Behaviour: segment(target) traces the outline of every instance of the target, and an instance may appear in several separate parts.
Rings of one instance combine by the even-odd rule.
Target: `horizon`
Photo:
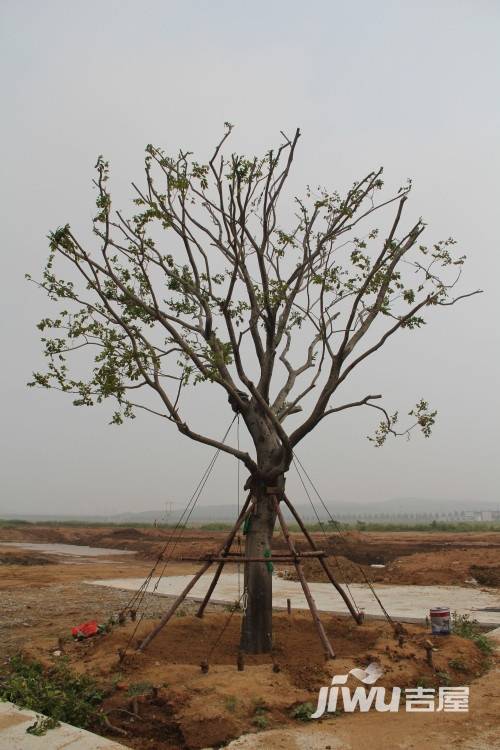
[[[361,514],[373,513],[377,515],[384,513],[384,507],[391,518],[396,518],[400,515],[430,516],[434,514],[451,515],[452,513],[500,511],[500,502],[485,502],[476,506],[466,501],[456,501],[452,499],[436,499],[426,500],[416,497],[406,497],[402,498],[391,498],[383,501],[338,503],[335,507],[327,503],[328,511],[332,516],[346,517],[357,511]],[[160,523],[168,523],[168,518],[177,516],[185,508],[181,504],[169,503],[171,507],[168,511],[160,508],[151,508],[139,511],[120,511],[110,514],[90,514],[36,513],[18,514],[6,512],[0,517],[6,520],[13,520],[27,518],[38,519],[71,520],[97,519],[130,518],[130,523],[134,523],[133,517],[137,517],[135,522],[140,523],[140,517],[165,516],[165,520]],[[196,504],[194,510],[196,515],[201,516],[205,513],[233,509],[236,515],[236,506],[229,503],[207,504]],[[305,517],[313,511],[310,505],[303,501],[295,504]],[[325,515],[325,511],[319,504],[315,506],[318,515]],[[415,509],[411,510],[411,504],[418,503],[421,510]],[[397,502],[401,505],[401,509],[394,507]],[[191,523],[198,523],[195,518]],[[214,518],[216,522],[222,519]]]
[[[5,266],[1,298],[5,355],[1,443],[2,513],[133,512],[150,505],[161,507],[170,496],[188,498],[214,451],[184,438],[166,421],[145,414],[119,428],[110,425],[109,408],[75,408],[63,394],[25,387],[43,360],[36,322],[57,310],[23,275],[38,276],[48,253],[47,231],[68,222],[87,233],[95,197],[91,182],[98,153],[110,159],[114,204],[129,211],[132,195],[130,181],[143,181],[142,158],[147,142],[164,146],[169,153],[188,147],[201,162],[211,150],[227,120],[236,124],[229,151],[260,154],[298,124],[302,131],[288,199],[310,184],[342,190],[371,169],[385,165],[386,194],[412,176],[414,183],[406,222],[424,216],[428,243],[454,235],[460,253],[468,255],[459,291],[485,289],[481,295],[425,315],[428,325],[392,340],[342,392],[347,401],[380,392],[389,411],[405,415],[422,396],[439,412],[432,437],[391,440],[380,449],[367,442],[380,420],[373,409],[353,409],[325,420],[300,447],[300,456],[324,497],[355,504],[363,496],[376,502],[412,494],[427,501],[448,495],[478,505],[499,502],[500,464],[497,459],[500,360],[496,302],[500,263],[497,235],[500,103],[493,93],[500,85],[496,54],[500,6],[483,0],[473,5],[449,0],[415,5],[362,0],[354,6],[320,0],[313,7],[297,2],[256,3],[245,7],[218,0],[208,7],[153,0],[145,6],[91,1],[82,6],[55,0],[47,4],[6,1],[1,7],[2,73],[5,107],[2,145]],[[214,387],[208,399],[193,389],[188,418],[202,431],[220,439],[232,415],[225,398]],[[246,473],[231,457],[221,455],[202,502],[242,496]],[[293,469],[286,482],[291,496],[304,496]]]

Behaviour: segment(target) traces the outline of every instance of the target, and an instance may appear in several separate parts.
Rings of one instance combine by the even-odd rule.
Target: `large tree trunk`
[[[272,574],[266,562],[245,562],[244,584],[246,593],[246,610],[243,617],[240,648],[249,653],[269,653],[272,648]],[[276,516],[273,496],[265,494],[265,488],[255,491],[255,505],[247,523],[247,528],[245,548],[245,556],[262,558],[271,553],[272,539]]]
[[[256,446],[258,471],[247,484],[253,495],[254,503],[246,524],[245,558],[264,558],[271,553],[273,533],[276,519],[275,495],[268,490],[272,487],[279,494],[283,493],[285,484],[284,473],[287,468],[284,464],[283,455],[283,448],[274,428],[267,416],[263,414],[258,404],[253,401],[244,414],[245,421]],[[249,653],[269,653],[272,648],[272,575],[269,562],[245,562],[244,581],[246,596],[246,610],[243,617],[240,648]]]

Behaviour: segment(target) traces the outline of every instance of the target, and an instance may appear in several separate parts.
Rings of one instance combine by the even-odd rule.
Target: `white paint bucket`
[[[451,631],[450,608],[448,607],[436,607],[430,609],[430,617],[432,632],[433,635],[449,635]]]

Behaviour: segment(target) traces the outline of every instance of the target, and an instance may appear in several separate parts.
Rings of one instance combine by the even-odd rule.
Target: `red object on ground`
[[[97,621],[93,620],[94,621],[88,621],[77,626],[72,628],[72,635],[75,637],[82,637],[87,638],[97,634],[98,632],[98,626]]]

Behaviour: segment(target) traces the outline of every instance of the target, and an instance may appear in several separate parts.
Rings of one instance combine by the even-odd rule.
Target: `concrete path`
[[[0,750],[113,750],[126,750],[125,746],[106,739],[82,729],[63,723],[58,727],[48,730],[46,734],[41,736],[31,735],[26,732],[27,728],[35,723],[38,714],[28,709],[21,709],[9,702],[0,702]]]
[[[91,547],[86,545],[78,545],[59,543],[38,543],[16,542],[4,542],[0,541],[0,546],[5,547],[13,547],[43,553],[59,555],[70,555],[88,557],[94,557],[116,555],[135,555],[136,551],[123,550],[112,548]]]
[[[378,595],[390,615],[403,621],[421,621],[428,615],[430,607],[447,606],[461,614],[468,614],[484,625],[500,626],[500,592],[496,594],[478,589],[453,586],[410,586],[377,584],[375,588]],[[290,598],[294,609],[306,609],[307,605],[300,583],[281,579],[275,575],[273,579],[273,605],[278,608],[286,608],[286,599]],[[329,583],[311,583],[310,587],[318,608],[321,611],[345,614],[347,609],[341,597]],[[221,603],[233,602],[238,599],[238,574],[222,574],[213,594],[213,601]],[[380,607],[368,587],[362,584],[350,584],[350,589],[359,608],[364,609],[366,614],[372,616],[382,615]],[[157,585],[156,593],[163,595],[178,595],[185,587],[191,576],[165,576],[158,583],[158,579],[153,579],[148,587],[148,591],[153,591]],[[136,590],[143,584],[143,579],[105,579],[85,583],[129,590]],[[208,574],[201,577],[191,591],[190,598],[201,600],[213,576]],[[498,611],[480,611],[487,608]]]

